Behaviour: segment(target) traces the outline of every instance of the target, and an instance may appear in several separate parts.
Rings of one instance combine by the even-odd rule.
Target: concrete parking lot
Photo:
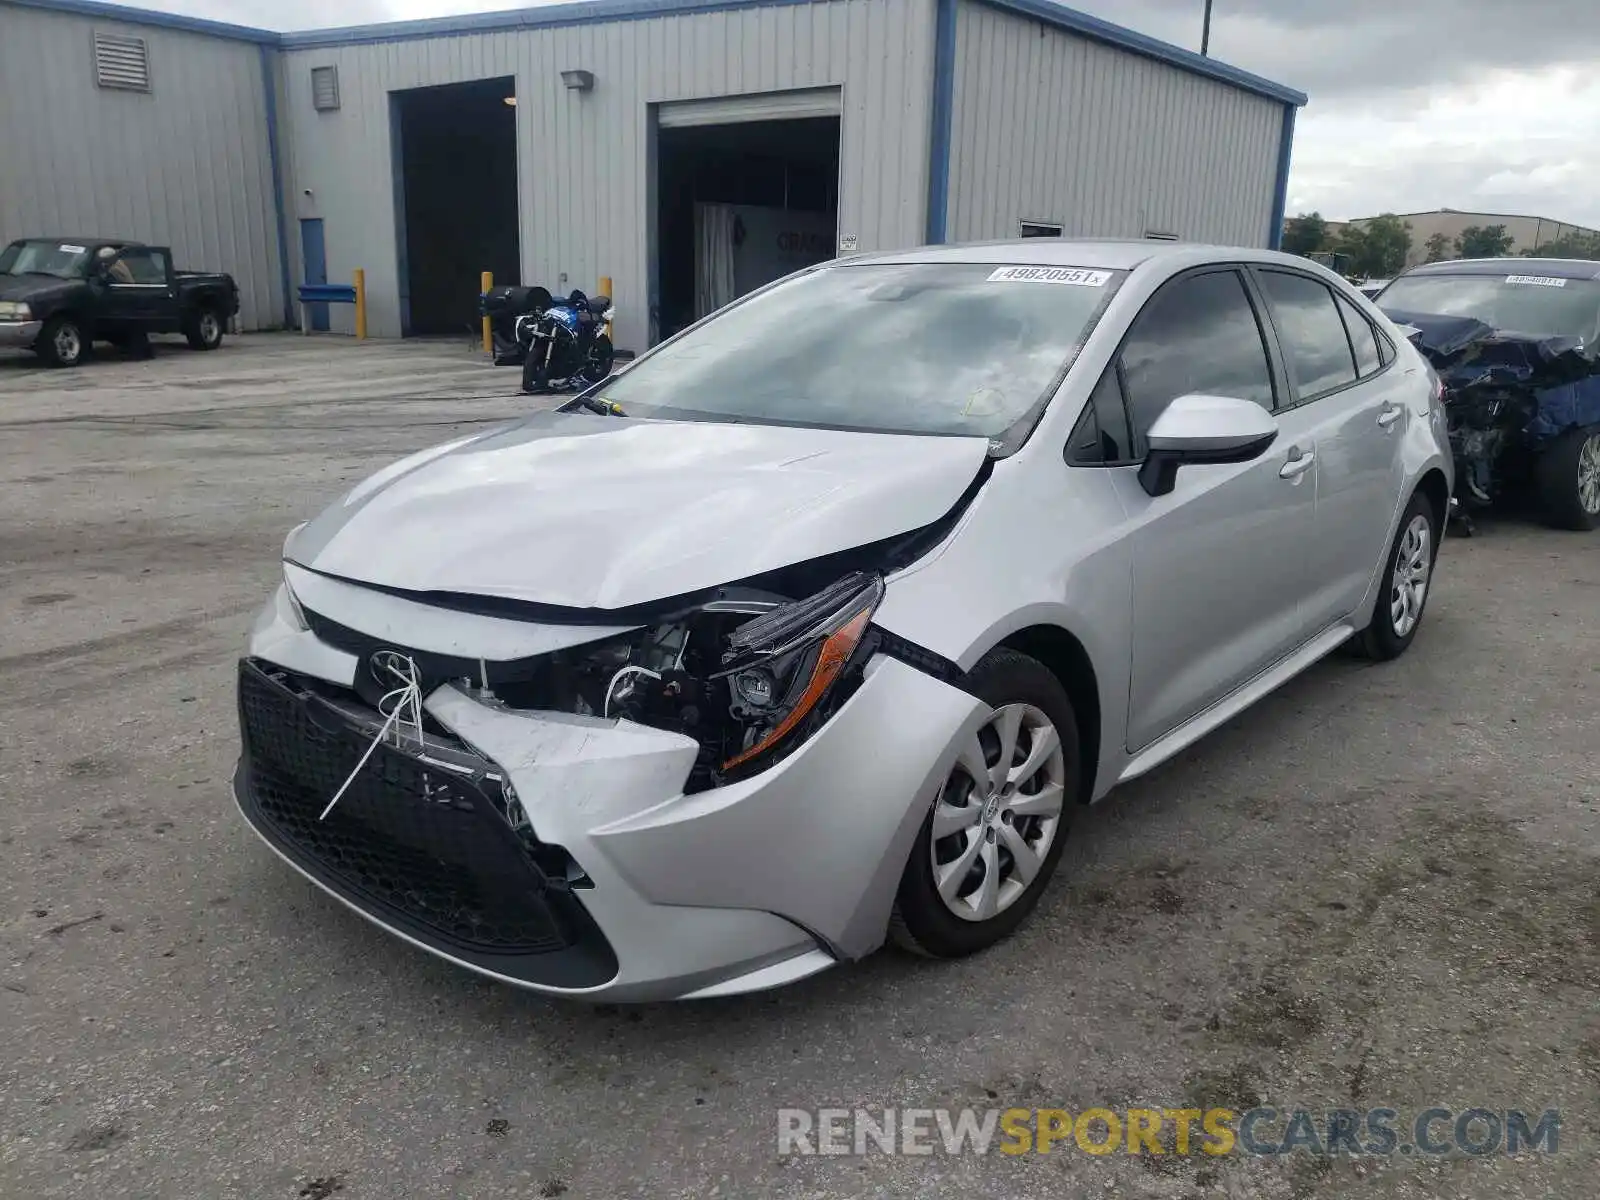
[[[0,1045],[0,1196],[391,1200],[413,1197],[1210,1197],[1575,1197],[1593,1194],[1600,1120],[1600,540],[1502,518],[1445,545],[1428,619],[1410,654],[1390,666],[1333,658],[1080,820],[1057,883],[1024,933],[979,959],[933,965],[888,952],[779,993],[669,1008],[595,1008],[555,1003],[473,978],[397,943],[315,891],[262,848],[235,814],[227,785],[237,750],[232,669],[249,618],[275,580],[282,535],[369,470],[421,446],[524,410],[514,370],[489,368],[466,346],[253,336],[204,355],[166,344],[149,363],[104,358],[70,374],[0,358]],[[807,1157],[777,1153],[777,1109],[789,1107],[1252,1107],[1562,1110],[1556,1154],[1338,1159],[1086,1155],[1065,1142],[1048,1155]]]

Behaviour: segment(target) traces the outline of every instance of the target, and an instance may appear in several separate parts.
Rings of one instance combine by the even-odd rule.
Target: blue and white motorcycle
[[[525,351],[522,370],[522,391],[532,393],[581,389],[605,379],[612,371],[615,350],[605,330],[612,317],[611,299],[604,296],[588,297],[575,289],[565,300],[553,303],[540,312],[517,317],[516,336]]]

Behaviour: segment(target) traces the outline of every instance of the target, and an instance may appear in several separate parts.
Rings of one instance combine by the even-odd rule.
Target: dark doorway
[[[403,332],[409,336],[467,334],[478,328],[477,304],[482,272],[492,271],[496,285],[520,283],[516,134],[513,78],[507,77],[393,92],[393,113],[397,128],[397,192]]]
[[[840,120],[836,117],[810,117],[669,128],[658,130],[656,177],[658,206],[657,253],[658,306],[652,321],[653,340],[663,339],[692,323],[707,310],[705,247],[708,227],[722,228],[725,237],[738,245],[737,284],[730,288],[731,277],[710,293],[721,302],[806,265],[835,256],[837,232]],[[703,205],[720,211],[696,212]]]

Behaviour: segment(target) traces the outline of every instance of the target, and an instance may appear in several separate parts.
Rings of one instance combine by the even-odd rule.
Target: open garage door
[[[661,103],[658,107],[657,124],[662,129],[747,122],[817,118],[839,118],[842,111],[841,91],[837,88],[817,88]]]
[[[824,88],[663,103],[656,106],[655,180],[658,212],[653,267],[652,342],[668,337],[712,311],[784,275],[832,257],[836,248],[841,112],[840,89]]]
[[[496,284],[516,284],[520,273],[515,84],[510,76],[391,92],[391,115],[395,130],[396,209],[402,306],[402,332],[407,335],[470,335],[479,328],[477,305],[482,271],[492,272]]]

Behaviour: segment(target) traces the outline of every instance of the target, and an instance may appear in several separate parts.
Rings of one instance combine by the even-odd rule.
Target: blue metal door
[[[323,220],[319,218],[300,220],[304,282],[308,284],[324,284],[328,283]],[[326,331],[330,328],[328,307],[326,303],[313,303],[306,306],[311,327],[314,331]]]

